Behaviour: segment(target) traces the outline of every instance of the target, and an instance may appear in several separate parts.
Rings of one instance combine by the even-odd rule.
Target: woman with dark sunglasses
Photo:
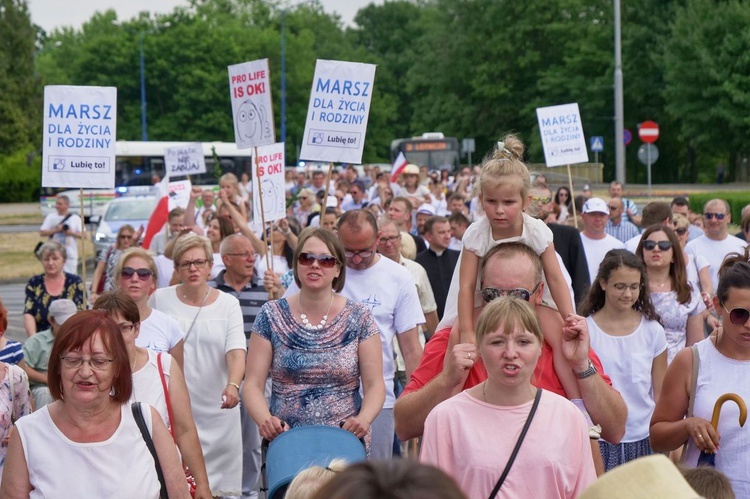
[[[313,425],[339,426],[361,438],[369,438],[371,424],[382,408],[385,398],[385,389],[382,373],[382,351],[378,328],[367,306],[350,300],[338,294],[343,289],[346,271],[344,249],[338,237],[330,231],[318,228],[308,228],[301,233],[293,260],[294,279],[301,291],[288,297],[266,303],[256,318],[249,343],[243,397],[245,407],[258,426],[262,437],[271,440],[291,427]],[[264,395],[265,383],[270,371],[273,387],[270,408]],[[363,396],[359,391],[361,377]]]
[[[613,387],[620,392],[626,403],[628,410],[625,435],[618,445],[601,439],[599,443],[606,471],[632,460],[655,453],[649,444],[649,422],[660,393],[662,383],[667,366],[667,339],[659,317],[652,304],[648,293],[649,285],[648,275],[642,260],[632,253],[622,248],[608,251],[600,265],[597,275],[580,307],[580,314],[586,316],[591,340],[591,346],[598,354],[606,371],[612,379]]]
[[[136,345],[153,351],[157,353],[162,352],[169,353],[182,370],[183,366],[184,334],[177,321],[166,314],[149,306],[148,301],[150,295],[157,289],[157,269],[151,254],[140,248],[130,248],[123,253],[119,260],[115,270],[116,280],[116,287],[120,289],[133,299],[139,309],[140,321],[140,332],[135,341]]]
[[[738,424],[739,408],[733,404],[724,404],[716,431],[710,423],[715,403],[720,396],[729,392],[737,394],[746,402],[750,402],[750,385],[747,380],[750,375],[750,251],[745,249],[744,254],[732,253],[725,258],[719,270],[719,280],[716,294],[713,298],[714,306],[719,315],[722,326],[718,328],[706,339],[678,353],[666,373],[661,397],[658,401],[651,422],[651,444],[658,453],[672,451],[687,443],[687,452],[683,459],[685,465],[696,466],[700,452],[715,453],[715,467],[731,480],[736,497],[750,497],[750,480],[746,471],[750,468],[750,451],[747,446],[748,426],[742,427]],[[694,357],[698,362],[694,367]]]
[[[137,245],[141,235],[142,227],[136,232],[132,225],[127,224],[123,224],[118,231],[115,242],[99,253],[93,276],[89,299],[92,304],[96,300],[99,292],[113,290],[115,286],[116,277],[115,268],[122,253],[133,245]]]
[[[641,258],[645,264],[649,280],[649,294],[654,307],[662,320],[666,335],[668,347],[667,363],[671,363],[678,351],[687,346],[691,346],[704,338],[704,312],[706,308],[700,296],[699,290],[688,282],[683,252],[675,232],[671,229],[662,225],[653,225],[645,230],[636,250],[637,256]]]

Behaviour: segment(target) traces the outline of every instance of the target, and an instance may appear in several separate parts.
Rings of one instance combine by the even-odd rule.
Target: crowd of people
[[[698,491],[706,474],[694,469],[706,453],[714,457],[716,481],[739,497],[750,497],[750,477],[738,406],[726,405],[716,427],[710,421],[715,401],[728,391],[750,401],[742,381],[750,363],[750,250],[746,249],[750,215],[743,218],[739,236],[729,234],[730,205],[720,198],[707,202],[699,219],[683,196],[638,208],[619,182],[612,182],[605,200],[585,186],[579,194],[564,185],[554,190],[543,175],[532,175],[524,161],[524,144],[510,134],[478,166],[451,173],[408,164],[397,178],[376,168],[286,172],[288,217],[265,226],[252,222],[253,190],[246,176],[222,175],[218,192],[193,186],[188,206],[172,210],[162,231],[141,248],[141,228],[120,227],[115,243],[100,253],[92,283],[84,283],[75,273],[81,222],[62,195],[39,231],[46,240],[36,251],[43,270],[27,282],[23,321],[28,338],[23,345],[3,338],[8,314],[0,304],[0,460],[2,497],[259,497],[263,444],[295,428],[322,424],[355,435],[365,448],[368,463],[325,462],[300,473],[285,497],[380,497],[365,490],[403,489],[411,497],[603,497],[602,485],[626,473],[642,473],[640,461],[670,467],[651,454],[667,453],[686,468],[664,472],[679,491]],[[68,478],[85,470],[92,479],[75,484]]]

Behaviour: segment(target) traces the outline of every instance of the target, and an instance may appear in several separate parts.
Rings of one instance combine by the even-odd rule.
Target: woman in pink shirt
[[[420,461],[435,465],[453,477],[468,497],[490,497],[510,459],[533,407],[537,406],[518,453],[495,497],[512,497],[575,498],[596,479],[588,433],[588,426],[581,412],[568,400],[554,393],[535,388],[530,381],[542,349],[542,335],[540,322],[533,309],[527,302],[515,297],[500,297],[487,305],[478,318],[476,332],[477,347],[487,369],[488,380],[441,403],[426,418]],[[581,328],[584,320],[581,316],[573,329]]]

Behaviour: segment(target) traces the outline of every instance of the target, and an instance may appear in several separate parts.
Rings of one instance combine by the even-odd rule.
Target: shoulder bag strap
[[[156,450],[151,436],[146,425],[142,410],[141,402],[132,402],[131,408],[135,421],[138,426],[148,449],[154,460],[157,475],[160,485],[160,499],[168,499],[168,494],[165,481]]]
[[[698,374],[700,363],[700,357],[697,348],[694,344],[691,348],[693,360],[689,398],[689,403],[686,418],[691,418],[693,415]],[[687,457],[687,449],[690,438],[687,439],[682,448],[681,463],[685,464]]]
[[[520,449],[522,443],[526,435],[532,420],[538,407],[542,391],[541,389],[537,389],[536,395],[529,414],[511,455],[508,462],[505,467],[502,474],[491,493],[488,499],[495,499],[515,460]]]
[[[160,351],[157,355],[157,364],[160,377],[165,397],[168,415],[170,432],[174,441],[173,420],[173,416],[170,396],[164,373],[163,366],[161,360],[162,353]]]

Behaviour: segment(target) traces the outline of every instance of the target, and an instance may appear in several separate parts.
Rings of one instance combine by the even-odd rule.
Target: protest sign
[[[179,181],[169,182],[168,187],[169,195],[168,209],[170,211],[178,207],[185,209],[189,203],[191,188],[192,186],[190,180],[181,180]]]
[[[257,146],[273,144],[275,140],[274,120],[271,95],[270,76],[267,58],[234,65],[228,67],[231,100],[235,134],[235,141],[238,148],[242,149]]]
[[[166,171],[170,177],[174,177],[205,173],[206,169],[205,160],[201,143],[190,143],[183,146],[165,148],[164,153]]]
[[[115,152],[116,128],[117,89],[113,87],[73,86],[45,86],[44,97],[42,183],[42,187],[97,188],[114,189],[115,179]]]
[[[284,143],[278,143],[257,148],[257,157],[253,162],[252,175],[253,195],[253,222],[258,223],[286,218],[286,210],[284,168],[285,163],[284,154]],[[260,179],[260,189],[258,189],[258,179]],[[263,197],[261,210],[261,196]]]
[[[540,132],[545,155],[546,166],[551,167],[589,162],[586,143],[578,105],[577,103],[540,108],[536,109]]]
[[[376,66],[371,64],[324,60],[318,60],[316,65],[304,134],[300,154],[301,159],[315,161],[361,163],[367,126]]]

